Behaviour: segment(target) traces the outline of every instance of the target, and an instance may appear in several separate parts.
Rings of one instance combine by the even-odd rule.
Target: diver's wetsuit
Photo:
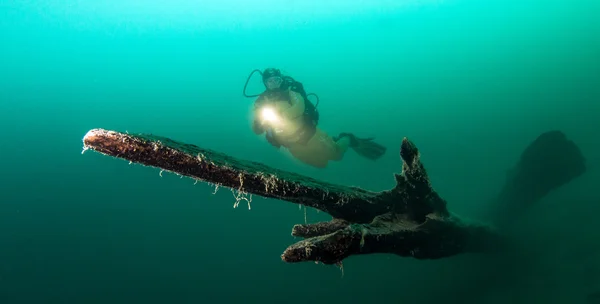
[[[288,88],[286,89],[265,93],[258,98],[255,104],[253,129],[256,134],[268,133],[267,139],[276,146],[282,146],[288,149],[293,156],[303,162],[313,166],[321,168],[325,167],[329,161],[337,161],[342,159],[350,144],[350,138],[344,137],[336,142],[329,135],[324,132],[314,124],[307,124],[305,112],[307,104],[301,94]],[[260,123],[259,112],[264,106],[268,106],[273,107],[280,116],[284,124],[278,127],[271,129],[264,128]]]

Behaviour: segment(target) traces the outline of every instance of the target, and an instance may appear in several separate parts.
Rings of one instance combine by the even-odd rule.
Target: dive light
[[[264,107],[261,111],[261,117],[264,122],[271,124],[276,124],[280,122],[280,118],[279,116],[273,108],[269,107]]]

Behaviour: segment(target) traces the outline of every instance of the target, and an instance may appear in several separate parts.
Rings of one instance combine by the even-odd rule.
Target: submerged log
[[[573,141],[568,139],[565,134],[556,130],[543,133],[539,136],[525,148],[515,166],[510,170],[505,182],[498,195],[491,204],[489,218],[498,228],[504,231],[509,230],[514,222],[524,216],[528,210],[534,206],[538,201],[553,191],[569,183],[586,172],[586,160],[579,148]]]
[[[329,222],[294,226],[292,234],[306,238],[288,247],[280,257],[286,262],[318,261],[327,264],[337,264],[350,255],[381,253],[388,253],[420,259],[437,259],[464,253],[492,253],[504,250],[509,242],[491,225],[468,221],[453,214],[447,209],[447,203],[432,187],[416,146],[405,137],[402,142],[400,152],[403,163],[402,174],[395,174],[396,186],[388,191],[374,192],[355,187],[350,187],[332,184],[267,166],[263,164],[239,159],[214,151],[163,137],[147,134],[136,135],[101,129],[92,129],[83,137],[84,149],[90,149],[106,155],[169,171],[203,181],[234,189],[240,192],[288,201],[321,210],[331,215],[334,219]]]

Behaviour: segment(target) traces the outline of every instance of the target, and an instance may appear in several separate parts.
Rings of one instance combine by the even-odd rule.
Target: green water
[[[600,157],[600,27],[600,2],[595,0],[503,1],[440,0],[354,1],[189,1],[74,1],[0,1],[0,126],[2,130],[0,190],[0,303],[441,303],[590,303],[588,295],[600,290],[600,224],[595,224],[600,196],[595,193]],[[91,128],[154,133],[331,182],[383,191],[394,185],[393,174],[400,172],[399,143],[405,135],[417,144],[436,190],[447,200],[452,211],[475,218],[485,211],[487,201],[497,193],[508,171],[526,145],[544,131],[559,129],[578,144],[587,159],[587,174],[547,196],[524,227],[524,234],[539,243],[539,265],[502,277],[481,287],[471,288],[481,277],[479,256],[467,255],[436,261],[421,261],[384,255],[352,257],[344,261],[344,276],[336,266],[282,263],[280,253],[297,240],[290,236],[292,225],[304,222],[304,211],[286,202],[253,197],[251,211],[243,203],[235,210],[232,192],[182,178],[87,151],[81,156],[83,135]],[[390,150],[383,159],[372,163],[351,152],[325,169],[307,168],[250,131],[251,99],[244,98],[241,90],[250,71],[275,66],[304,83],[308,91],[319,94],[320,125],[329,133],[350,132],[375,137]],[[307,221],[329,220],[328,215],[307,210]],[[257,93],[262,83],[254,78],[248,90]]]

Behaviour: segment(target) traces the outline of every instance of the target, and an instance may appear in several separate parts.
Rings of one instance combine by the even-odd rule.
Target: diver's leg
[[[350,146],[351,142],[351,138],[346,136],[339,138],[337,141],[333,141],[333,139],[331,139],[334,143],[332,154],[333,155],[332,160],[337,161],[341,160]]]
[[[341,161],[346,152],[352,145],[352,136],[342,136],[338,138],[333,138],[323,131],[318,128],[317,130],[311,139],[305,144],[298,144],[290,145],[288,149],[294,157],[303,162],[315,167],[324,168],[329,161]]]
[[[347,136],[333,138],[321,130],[318,130],[311,142],[312,142],[314,138],[314,144],[320,151],[321,157],[325,158],[329,161],[340,161],[343,157],[347,150],[351,147],[352,143],[352,138]]]
[[[294,157],[303,162],[315,167],[322,168],[326,167],[327,163],[330,161],[338,161],[342,159],[344,154],[351,145],[351,139],[347,137],[344,137],[336,141],[327,134],[318,128],[317,130],[310,140],[305,144],[298,144],[290,145],[288,149]]]
[[[386,147],[376,143],[373,140],[373,138],[359,138],[354,135],[350,133],[342,133],[336,137],[339,141],[344,139],[348,139],[349,143],[349,147],[353,149],[359,155],[369,159],[374,160],[378,159],[384,155],[386,151]]]
[[[298,160],[304,163],[317,168],[325,168],[329,159],[323,158],[324,154],[320,153],[316,150],[310,148],[315,146],[311,146],[296,145],[288,147],[288,151]]]

